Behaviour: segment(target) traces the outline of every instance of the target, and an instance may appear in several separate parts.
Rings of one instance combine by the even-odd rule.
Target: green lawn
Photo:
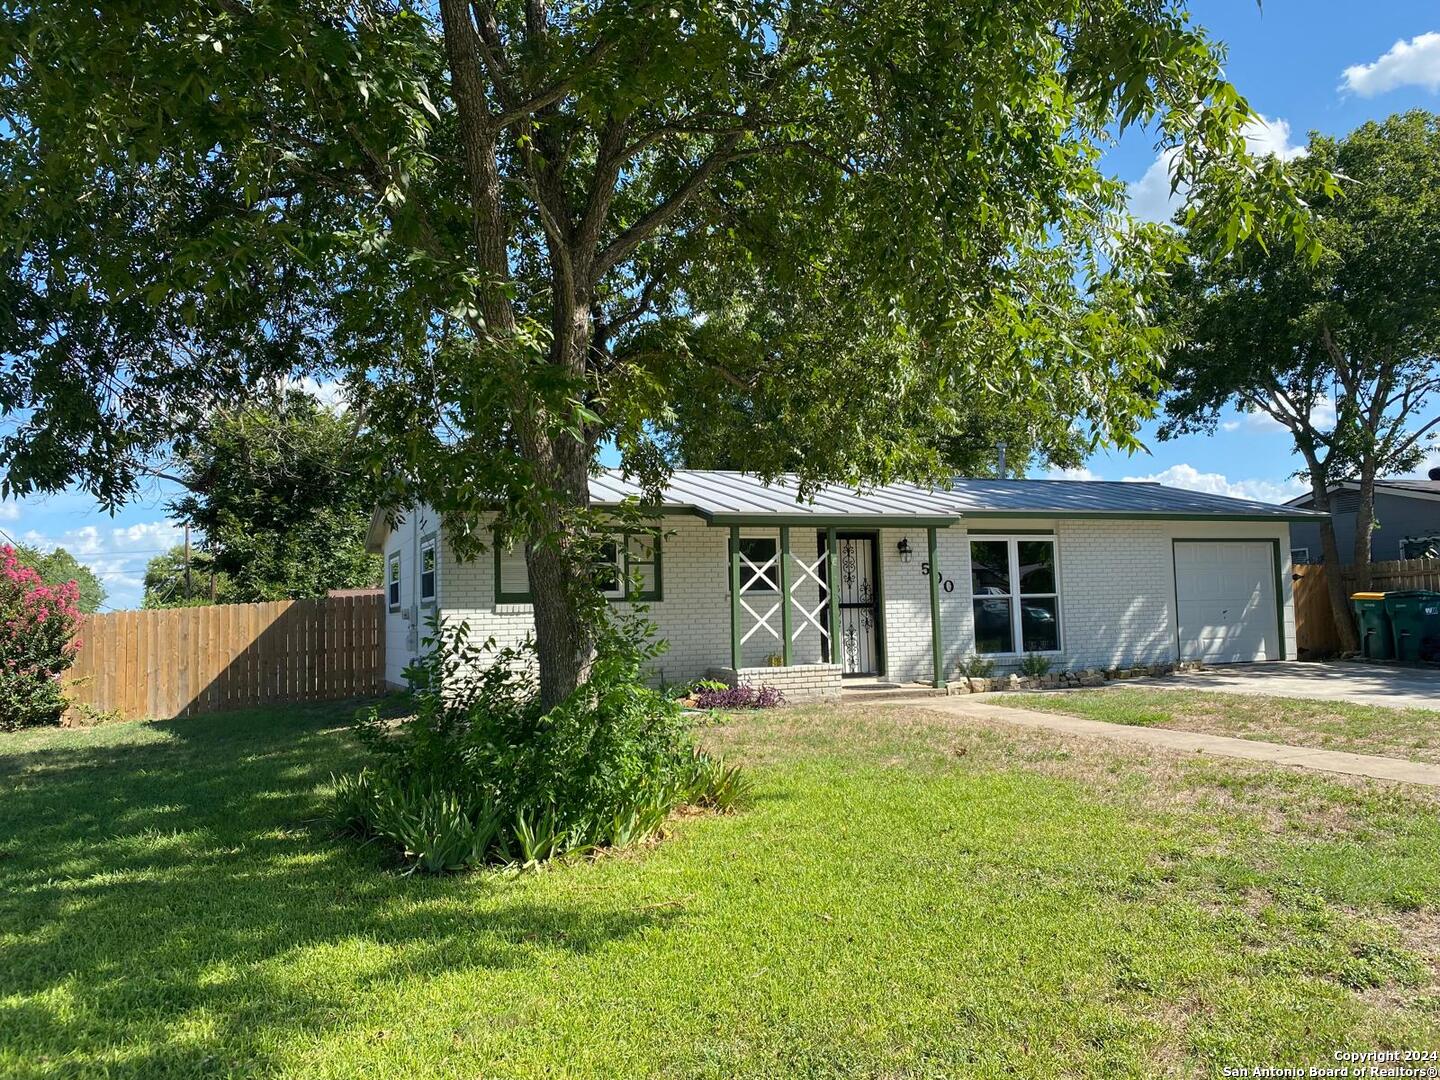
[[[1098,690],[1003,695],[985,700],[1032,710],[1067,714],[1120,724],[1163,727],[1325,749],[1384,755],[1440,764],[1440,711],[1410,708],[1402,709],[1325,700],[1123,687]]]
[[[1440,804],[1426,791],[1159,754],[903,709],[785,710],[707,727],[705,741],[752,766],[754,805],[738,815],[686,817],[655,847],[518,876],[402,877],[380,868],[378,852],[328,840],[315,825],[330,773],[355,761],[339,708],[292,710],[0,738],[0,1076],[700,1076],[1214,1076],[1224,1064],[1327,1064],[1336,1048],[1440,1047]]]

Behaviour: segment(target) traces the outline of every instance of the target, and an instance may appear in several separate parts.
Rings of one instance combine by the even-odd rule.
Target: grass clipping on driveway
[[[994,696],[994,703],[1038,711],[1066,714],[1125,725],[1160,727],[1322,749],[1363,753],[1440,764],[1440,711],[1355,704],[1340,701],[1125,687],[1100,690]]]
[[[1224,1065],[1326,1065],[1335,1049],[1440,1048],[1440,803],[1432,791],[1164,754],[908,709],[790,709],[737,716],[705,729],[704,742],[753,769],[754,805],[739,815],[676,818],[664,843],[518,876],[487,872],[430,879],[383,871],[377,853],[330,840],[316,826],[331,775],[356,761],[343,710],[314,707],[69,732],[31,732],[0,740],[0,1075],[30,1078],[89,1075],[850,1077],[1217,1075]]]

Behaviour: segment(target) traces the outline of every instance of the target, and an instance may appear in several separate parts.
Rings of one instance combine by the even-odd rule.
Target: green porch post
[[[741,666],[740,593],[740,566],[739,547],[740,534],[738,526],[731,526],[729,540],[731,651],[732,669],[738,672]]]
[[[836,529],[831,527],[826,530],[827,559],[826,564],[826,574],[828,609],[828,620],[830,629],[829,642],[829,659],[832,664],[840,665],[840,623],[838,593],[838,563]]]
[[[927,529],[928,556],[930,569],[929,581],[932,639],[933,685],[937,688],[944,688],[946,684],[942,669],[943,657],[939,586],[940,574],[937,563],[937,529],[932,526]]]
[[[781,526],[780,531],[780,576],[782,612],[782,659],[785,666],[791,666],[792,660],[791,566],[790,531],[788,526]]]

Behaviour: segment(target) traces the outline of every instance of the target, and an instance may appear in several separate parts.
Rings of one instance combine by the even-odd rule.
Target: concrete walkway
[[[992,720],[1061,733],[1097,737],[1130,744],[1184,752],[1197,752],[1342,774],[1440,787],[1440,766],[1380,756],[1315,749],[1171,729],[1121,725],[1066,715],[1036,712],[1017,708],[988,704],[971,697],[953,696],[906,703],[910,706],[971,718]]]
[[[1135,682],[1116,682],[1109,686],[1185,690],[1335,700],[1370,705],[1440,709],[1440,669],[1404,667],[1340,661],[1318,662],[1288,661],[1226,665]]]

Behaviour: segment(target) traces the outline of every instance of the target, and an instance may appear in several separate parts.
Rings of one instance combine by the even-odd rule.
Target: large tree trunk
[[[1374,517],[1375,497],[1375,464],[1368,460],[1362,463],[1359,480],[1359,503],[1356,510],[1353,561],[1357,575],[1357,585],[1360,590],[1367,590],[1371,583],[1372,540],[1375,523]]]
[[[1332,613],[1332,617],[1341,645],[1341,652],[1358,652],[1359,639],[1351,613],[1342,575],[1342,564],[1332,520],[1329,516],[1331,509],[1327,480],[1322,479],[1318,482],[1312,479],[1313,508],[1327,516],[1319,523],[1327,587]]]
[[[595,630],[587,616],[594,610],[587,593],[593,593],[587,547],[576,531],[576,516],[588,508],[588,457],[566,452],[551,454],[542,481],[552,489],[546,501],[552,504],[540,526],[547,536],[527,549],[527,565],[534,616],[540,702],[546,710],[560,703],[586,680],[594,656]]]
[[[534,404],[518,427],[522,452],[533,468],[536,479],[546,490],[539,537],[529,548],[527,564],[534,613],[541,705],[547,709],[560,703],[586,681],[595,655],[597,604],[591,564],[591,546],[583,533],[585,512],[589,509],[588,486],[592,449],[589,439],[561,429],[555,418],[534,411]],[[573,377],[582,378],[593,331],[588,298],[567,292],[562,310],[558,304],[553,321],[554,336],[548,361]]]

